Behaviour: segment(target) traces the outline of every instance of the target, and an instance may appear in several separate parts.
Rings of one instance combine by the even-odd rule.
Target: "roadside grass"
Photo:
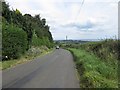
[[[2,61],[0,61],[0,70],[2,70]]]
[[[2,70],[10,68],[15,66],[19,64],[25,63],[35,59],[36,58],[44,55],[53,51],[51,50],[53,49],[49,49],[45,47],[40,48],[38,47],[32,47],[31,49],[27,51],[25,55],[23,55],[19,58],[17,59],[13,59],[0,62],[0,71],[2,68]]]
[[[72,53],[74,57],[76,65],[76,67],[80,76],[80,87],[83,88],[118,88],[118,82],[117,69],[117,65],[109,64],[94,54],[91,53],[84,50],[85,49],[82,49],[78,48],[80,49],[70,48],[69,49]]]

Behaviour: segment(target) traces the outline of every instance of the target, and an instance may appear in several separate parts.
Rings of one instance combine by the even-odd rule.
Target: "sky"
[[[67,35],[68,39],[76,40],[87,39],[98,39],[113,38],[118,37],[118,1],[120,0],[18,0],[6,0],[9,4],[11,9],[16,9],[20,10],[21,13],[26,14],[30,14],[33,16],[37,14],[40,14],[41,18],[45,18],[47,21],[47,23],[50,27],[50,31],[52,34],[54,40],[64,40],[66,37]]]

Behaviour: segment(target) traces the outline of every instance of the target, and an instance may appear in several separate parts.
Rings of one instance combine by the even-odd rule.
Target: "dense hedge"
[[[33,16],[29,14],[25,14],[23,15],[18,9],[14,10],[10,10],[9,6],[10,5],[5,2],[2,2],[2,22],[3,26],[2,33],[3,36],[1,37],[3,38],[2,43],[2,50],[3,60],[5,60],[4,56],[8,56],[9,61],[12,58],[16,58],[20,57],[21,54],[25,54],[23,53],[28,50],[33,46],[37,46],[35,47],[41,46],[45,46],[49,48],[51,48],[53,45],[53,39],[51,34],[49,30],[51,28],[46,24],[46,20],[45,18],[41,18],[39,14],[34,16]]]
[[[2,46],[3,46],[2,49],[2,53],[3,57],[6,56],[8,56],[8,59],[12,58],[16,58],[20,57],[21,54],[24,54],[27,48],[27,42],[28,44],[27,38],[27,34],[22,29],[15,26],[11,24],[5,25],[7,24],[3,24],[2,35],[3,33],[2,38],[2,43],[3,41]]]

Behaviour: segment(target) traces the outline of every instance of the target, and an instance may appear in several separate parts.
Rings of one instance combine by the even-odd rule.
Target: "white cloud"
[[[118,14],[117,9],[118,5],[117,4],[119,0],[85,0],[85,2],[81,9],[80,9],[82,1],[83,0],[33,0],[13,0],[7,0],[9,3],[11,8],[15,8],[14,9],[18,8],[23,14],[28,13],[33,15],[34,16],[36,14],[40,14],[41,17],[47,19],[47,23],[49,24],[51,28],[50,31],[51,31],[54,38],[55,39],[64,39],[67,34],[71,39],[78,39],[87,38],[85,39],[91,38],[95,39],[102,38],[107,37],[105,36],[111,37],[118,34],[117,33],[118,29],[117,30],[118,24],[117,26],[118,20]],[[85,31],[78,30],[77,28],[69,27],[61,27],[63,26],[72,23],[77,24],[84,25],[89,21],[94,24],[95,24],[95,27],[93,27],[89,30],[87,32]]]

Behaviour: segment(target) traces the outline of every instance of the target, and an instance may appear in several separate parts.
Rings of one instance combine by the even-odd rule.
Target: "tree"
[[[25,14],[24,17],[24,21],[23,28],[24,30],[27,34],[28,46],[28,50],[31,46],[32,41],[33,29],[32,20],[32,16],[29,14]]]
[[[2,2],[2,15],[9,23],[11,19],[11,18],[9,6],[10,5],[6,4],[6,2]]]
[[[42,22],[43,27],[44,27],[46,23],[46,19],[44,17],[41,22]]]
[[[6,4],[6,2],[3,2],[2,5],[3,10],[2,11],[2,15],[3,31],[2,29],[3,45],[2,47],[3,51],[3,56],[8,55],[10,59],[11,58],[17,58],[27,50],[33,45],[35,46],[39,46],[43,45],[49,47],[52,45],[53,41],[52,36],[49,30],[51,28],[47,25],[46,24],[46,20],[44,17],[42,20],[39,14],[34,16],[33,16],[29,14],[22,15],[22,14],[18,9],[14,10],[10,10],[9,8],[9,4]]]

